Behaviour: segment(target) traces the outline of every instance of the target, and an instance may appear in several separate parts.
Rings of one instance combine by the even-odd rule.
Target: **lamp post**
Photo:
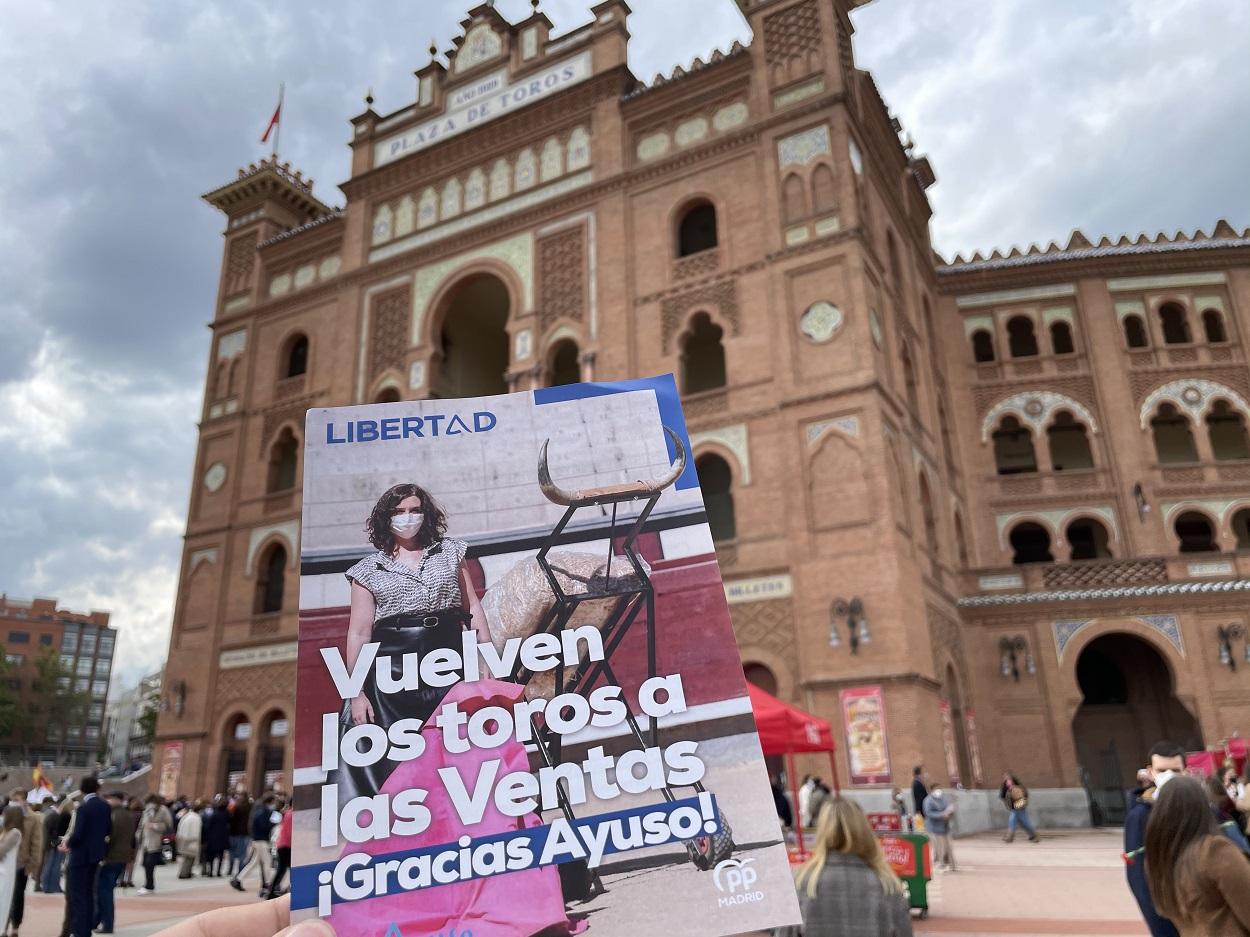
[[[1027,640],[1020,635],[1009,637],[1003,636],[999,642],[1001,669],[1001,673],[1004,678],[1010,676],[1018,682],[1020,678],[1020,661],[1022,657],[1025,670],[1032,676],[1036,671],[1034,659],[1029,649]]]
[[[1217,637],[1219,657],[1219,661],[1235,673],[1236,667],[1236,658],[1233,652],[1233,640],[1242,639],[1244,643],[1243,655],[1246,662],[1250,664],[1250,642],[1245,627],[1239,623],[1232,623],[1227,625],[1217,626]]]
[[[858,597],[852,597],[849,602],[841,598],[835,599],[832,604],[829,643],[832,648],[840,648],[839,624],[844,620],[847,631],[849,648],[852,654],[857,654],[860,645],[870,643],[870,634],[862,600]]]

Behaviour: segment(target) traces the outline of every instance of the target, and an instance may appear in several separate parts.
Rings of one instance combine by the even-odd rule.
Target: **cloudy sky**
[[[54,596],[70,609],[109,609],[122,635],[117,669],[126,682],[160,665],[165,653],[189,487],[220,248],[221,218],[198,198],[266,151],[257,143],[283,80],[288,88],[282,153],[318,181],[318,195],[338,205],[347,167],[348,122],[371,86],[382,114],[409,103],[431,38],[446,48],[468,3],[443,0],[278,0],[115,0],[111,3],[29,1],[7,6],[0,24],[0,207],[0,590],[17,597]],[[1250,4],[1213,0],[880,0],[856,13],[858,61],[874,71],[885,98],[936,168],[934,242],[943,253],[1060,239],[1077,225],[1090,234],[1209,228],[1219,216],[1250,225],[1250,190],[1244,169],[1250,135]],[[749,34],[732,0],[633,0],[631,68],[644,79]],[[543,8],[562,31],[584,23],[590,0],[544,0]],[[514,21],[528,11],[528,0],[499,0],[498,8]]]

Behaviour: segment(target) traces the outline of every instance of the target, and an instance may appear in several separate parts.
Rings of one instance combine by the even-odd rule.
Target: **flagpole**
[[[276,163],[278,152],[278,147],[282,117],[282,109],[284,101],[284,94],[285,82],[280,82],[280,94],[278,106],[278,120],[274,129],[274,138],[272,152],[272,156]]]

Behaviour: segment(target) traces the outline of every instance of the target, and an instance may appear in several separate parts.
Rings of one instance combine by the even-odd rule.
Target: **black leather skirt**
[[[457,607],[424,613],[403,614],[380,619],[374,625],[371,640],[378,643],[377,659],[390,658],[392,676],[398,682],[403,676],[403,654],[416,654],[420,657],[439,649],[461,651],[462,635],[471,621],[471,614]],[[414,690],[382,694],[376,686],[376,664],[369,672],[362,691],[373,709],[373,722],[386,730],[398,720],[412,718],[426,722],[437,710],[449,688],[421,686]],[[344,765],[328,779],[338,783],[340,806],[353,797],[375,795],[397,765],[394,761],[384,759],[374,764],[360,767]],[[352,724],[349,702],[344,707],[340,731],[345,732]]]

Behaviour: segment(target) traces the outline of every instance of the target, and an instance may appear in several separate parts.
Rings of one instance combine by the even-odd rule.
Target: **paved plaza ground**
[[[1016,937],[1085,937],[1148,934],[1125,884],[1119,830],[1054,832],[1036,846],[1020,839],[1009,846],[992,834],[956,840],[957,872],[939,874],[930,888],[930,918],[914,921],[916,933],[963,937],[1006,935]],[[223,879],[178,881],[171,866],[158,868],[158,889],[155,895],[139,897],[132,890],[118,891],[116,933],[121,937],[146,937],[187,916],[215,908],[255,901],[254,893],[235,893]],[[669,868],[635,869],[608,878],[607,884],[617,902],[646,894],[653,919],[634,931],[639,935],[671,933],[663,926],[663,902],[654,898],[657,893],[670,893],[680,901],[680,877]],[[59,932],[64,905],[61,897],[28,893],[26,919],[21,932],[30,937],[55,937]],[[594,913],[590,913],[590,935],[594,935]],[[269,937],[241,934],[237,937]],[[593,903],[584,910],[594,912]]]

